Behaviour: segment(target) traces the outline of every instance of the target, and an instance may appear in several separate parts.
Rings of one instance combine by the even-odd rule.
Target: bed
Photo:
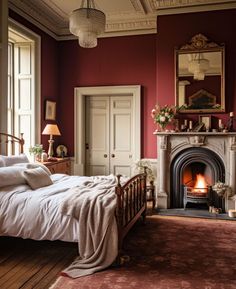
[[[95,272],[106,267],[111,264],[111,260],[116,256],[116,261],[119,262],[122,248],[122,244],[126,235],[137,220],[142,216],[145,221],[146,213],[146,173],[136,175],[129,179],[120,175],[116,176],[97,176],[93,177],[77,176],[70,176],[62,174],[57,174],[51,175],[49,184],[42,187],[38,186],[34,187],[41,177],[33,175],[33,184],[30,173],[34,171],[38,172],[34,165],[22,162],[17,164],[9,165],[5,168],[0,168],[0,175],[7,170],[11,173],[15,170],[20,170],[21,174],[23,173],[26,182],[21,182],[8,186],[0,187],[0,236],[10,236],[40,240],[59,240],[79,243],[79,251],[87,254],[88,244],[90,244],[89,250],[93,250],[99,234],[106,231],[106,236],[101,234],[101,239],[105,239],[106,248],[109,252],[102,253],[102,257],[94,256],[90,259],[90,263],[95,264],[96,269],[92,268],[88,268],[87,264],[83,264],[82,269],[86,268],[85,273],[78,273],[78,263],[76,260],[68,270],[65,270],[65,274],[75,278]],[[3,160],[8,161],[11,157],[7,158],[2,156],[22,154],[24,151],[24,140],[22,134],[20,138],[4,133],[0,133],[0,154]],[[103,227],[108,219],[113,221],[109,229]],[[105,267],[98,265],[98,259],[102,259]],[[89,218],[94,218],[96,224],[91,223]],[[90,196],[98,195],[95,201]],[[96,238],[91,237],[91,231]],[[81,249],[85,243],[87,247]],[[40,166],[40,174],[43,170]],[[118,249],[113,252],[114,247]]]

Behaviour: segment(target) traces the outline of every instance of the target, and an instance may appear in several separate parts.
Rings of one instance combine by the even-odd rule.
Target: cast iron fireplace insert
[[[216,181],[225,182],[225,167],[221,159],[215,152],[205,148],[201,147],[192,147],[181,151],[176,157],[172,160],[170,170],[170,200],[171,208],[184,208],[185,198],[185,186],[189,187],[193,186],[197,174],[202,174],[206,180],[207,186],[211,187]],[[211,194],[211,205],[219,204],[218,196],[215,194]],[[202,202],[207,204],[207,199]],[[197,200],[195,203],[197,204]]]

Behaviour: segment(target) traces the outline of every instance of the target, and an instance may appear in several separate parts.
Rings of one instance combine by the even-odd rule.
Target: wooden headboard
[[[19,153],[23,153],[24,151],[24,144],[23,133],[20,134],[20,138],[9,134],[3,133],[0,132],[0,155],[2,154],[7,155],[12,154],[13,156],[16,152],[16,150]],[[17,147],[17,150],[16,149]]]

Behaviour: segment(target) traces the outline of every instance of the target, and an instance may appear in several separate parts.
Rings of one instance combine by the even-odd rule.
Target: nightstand
[[[70,175],[71,173],[71,163],[70,158],[58,158],[54,161],[43,162],[44,165],[50,170],[52,174],[59,173],[66,174]]]

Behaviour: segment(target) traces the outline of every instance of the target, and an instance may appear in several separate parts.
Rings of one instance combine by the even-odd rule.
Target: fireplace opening
[[[170,203],[171,208],[185,208],[189,207],[200,208],[204,208],[208,209],[208,206],[219,206],[219,199],[212,189],[215,182],[219,181],[224,182],[225,174],[225,169],[223,163],[218,155],[211,150],[200,147],[194,147],[181,151],[173,160],[171,164],[171,170],[170,174],[171,178]]]

